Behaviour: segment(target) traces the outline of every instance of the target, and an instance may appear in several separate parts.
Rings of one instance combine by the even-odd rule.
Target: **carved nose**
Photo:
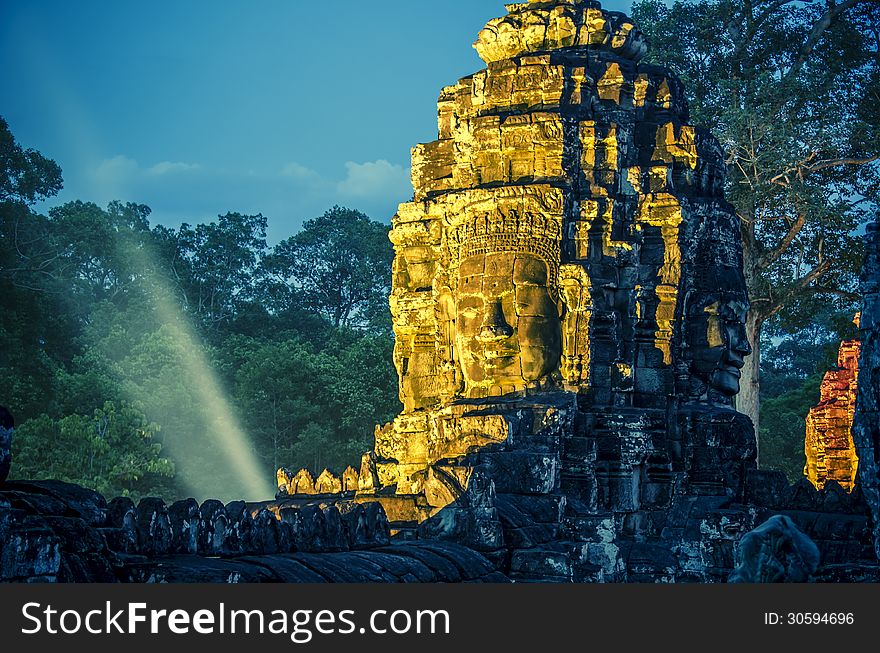
[[[478,337],[480,341],[488,342],[501,340],[510,337],[513,333],[513,329],[505,320],[500,301],[494,301],[487,312],[481,327]]]
[[[753,352],[744,327],[742,327],[736,337],[732,349],[744,356],[751,355]]]

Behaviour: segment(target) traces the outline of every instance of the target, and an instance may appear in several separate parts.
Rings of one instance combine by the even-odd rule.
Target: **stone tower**
[[[737,217],[723,197],[724,158],[713,136],[688,124],[688,110],[681,84],[663,68],[638,63],[648,46],[630,19],[587,0],[552,0],[507,5],[508,16],[490,21],[473,44],[487,68],[442,89],[438,104],[438,139],[412,149],[413,201],[400,205],[390,236],[396,250],[390,299],[402,414],[376,432],[375,448],[362,459],[356,500],[381,502],[399,532],[456,539],[482,550],[513,549],[525,568],[565,542],[585,555],[558,554],[584,578],[630,577],[622,558],[608,555],[604,542],[656,541],[661,551],[684,532],[694,499],[706,510],[741,498],[745,471],[754,467],[755,439],[751,422],[731,407],[748,347],[743,323],[748,306]],[[548,523],[525,536],[515,515],[540,514]],[[283,470],[278,474],[282,497],[296,477]],[[684,517],[668,524],[665,515],[679,511]],[[691,543],[691,554],[699,556],[700,544]]]
[[[858,460],[853,439],[852,428],[855,411],[858,386],[860,343],[857,339],[843,341],[839,347],[837,369],[829,371],[824,375],[820,388],[820,402],[810,410],[806,420],[805,439],[805,463],[804,474],[817,489],[822,489],[829,480],[836,480],[846,491],[852,491],[855,485],[858,471]],[[859,324],[858,314],[854,323]]]
[[[377,434],[374,468],[378,488],[395,487],[397,495],[429,495],[429,513],[466,485],[467,469],[436,463],[463,456],[472,448],[508,441],[510,424],[486,406],[572,402],[598,422],[590,429],[614,451],[605,474],[612,484],[633,482],[626,458],[642,465],[647,431],[669,432],[668,419],[678,419],[682,405],[726,406],[737,390],[742,357],[749,352],[742,325],[747,306],[736,217],[722,196],[723,170],[720,148],[711,136],[687,124],[687,107],[680,83],[661,68],[638,64],[647,47],[640,32],[624,14],[604,11],[596,2],[573,0],[508,5],[508,16],[490,21],[473,44],[488,68],[443,89],[438,104],[438,140],[413,148],[414,201],[401,205],[391,233],[396,252],[391,300],[402,414]],[[479,405],[480,418],[461,419]],[[658,465],[669,465],[666,456],[654,457]]]

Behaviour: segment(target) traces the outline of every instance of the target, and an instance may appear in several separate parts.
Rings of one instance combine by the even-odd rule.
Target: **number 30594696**
[[[854,614],[850,612],[790,612],[786,613],[766,612],[764,615],[764,624],[769,625],[851,625],[854,623]]]

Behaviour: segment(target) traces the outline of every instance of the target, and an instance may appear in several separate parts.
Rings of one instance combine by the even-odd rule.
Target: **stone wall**
[[[0,582],[414,582],[503,581],[507,579],[483,555],[453,543],[428,542],[393,544],[389,542],[389,524],[379,503],[285,507],[273,513],[262,505],[209,500],[200,504],[191,499],[167,505],[160,499],[146,498],[136,504],[124,497],[109,502],[93,491],[57,481],[0,482]]]
[[[861,279],[861,291],[864,296],[860,322],[861,353],[859,363],[858,394],[853,429],[853,438],[860,465],[858,481],[873,515],[876,556],[880,557],[880,469],[880,391],[880,222],[876,221],[868,226],[865,237],[866,253]]]
[[[852,432],[856,403],[859,368],[860,342],[856,340],[846,340],[841,343],[838,354],[837,369],[826,372],[820,386],[820,402],[810,410],[806,419],[805,442],[804,446],[806,461],[804,474],[817,489],[822,489],[827,481],[834,480],[849,492],[856,483],[858,463]]]

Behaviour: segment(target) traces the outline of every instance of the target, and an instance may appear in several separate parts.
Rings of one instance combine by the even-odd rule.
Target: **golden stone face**
[[[535,387],[558,367],[561,353],[559,311],[548,287],[548,267],[540,257],[528,253],[499,252],[473,255],[461,262],[459,272],[456,302],[457,322],[456,344],[465,383],[465,394],[471,398],[500,395]]]

